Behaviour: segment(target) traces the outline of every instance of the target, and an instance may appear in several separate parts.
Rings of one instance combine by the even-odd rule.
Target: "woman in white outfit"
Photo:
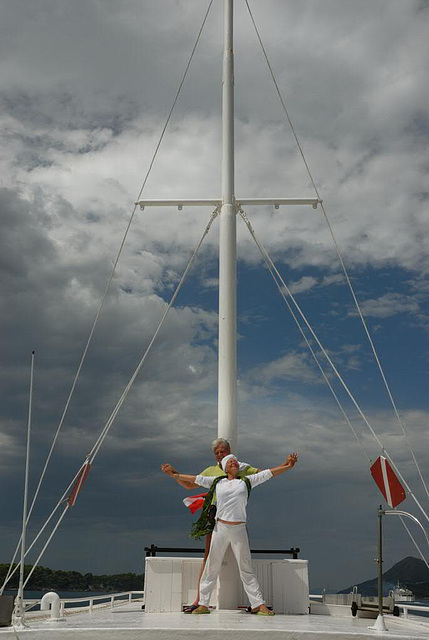
[[[192,612],[194,614],[211,613],[208,607],[211,594],[220,571],[224,555],[229,543],[236,558],[242,583],[250,602],[252,612],[261,615],[275,615],[266,606],[261,593],[258,582],[252,567],[249,543],[246,528],[246,510],[248,495],[248,491],[246,483],[238,477],[239,471],[239,463],[236,457],[231,454],[223,458],[221,465],[227,476],[216,483],[217,509],[216,522],[213,532],[210,551],[200,584],[200,594],[199,607]],[[252,488],[280,474],[293,467],[297,463],[298,455],[294,453],[289,455],[285,462],[279,466],[256,473],[247,477]],[[208,489],[217,478],[199,475],[195,476],[181,474],[165,470],[166,473],[176,479],[194,483]]]

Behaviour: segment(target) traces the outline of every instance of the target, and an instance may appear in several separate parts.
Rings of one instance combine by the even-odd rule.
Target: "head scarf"
[[[237,460],[237,458],[235,455],[231,454],[229,454],[222,459],[221,464],[223,470],[226,471],[226,466],[227,462],[231,459],[233,459]]]

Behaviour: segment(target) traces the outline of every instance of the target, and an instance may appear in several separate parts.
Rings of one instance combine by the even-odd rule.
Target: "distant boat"
[[[409,589],[405,587],[401,587],[399,582],[399,580],[395,589],[391,591],[393,597],[395,602],[409,602],[414,601],[415,597],[413,592]]]

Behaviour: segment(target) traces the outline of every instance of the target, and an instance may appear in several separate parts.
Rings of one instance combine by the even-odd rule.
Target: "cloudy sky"
[[[3,0],[0,11],[0,216],[1,358],[0,457],[1,563],[10,560],[20,526],[31,350],[36,350],[31,485],[34,491],[128,222],[206,10],[208,0]],[[419,0],[252,0],[250,4],[281,90],[327,210],[410,441],[424,472],[427,468],[429,314],[428,79],[428,1]],[[279,463],[290,450],[300,451],[300,465],[292,472],[255,490],[249,508],[249,528],[253,547],[299,547],[310,562],[311,588],[339,589],[375,576],[376,509],[381,497],[371,478],[366,457],[339,411],[243,224],[238,224],[239,457],[262,468]],[[210,443],[216,435],[218,225],[215,221],[179,297],[100,452],[78,503],[68,514],[41,564],[55,568],[97,573],[142,571],[144,545],[193,546],[188,536],[191,517],[181,503],[184,491],[159,473],[159,463],[169,460],[184,472],[197,472],[211,463]],[[136,213],[74,395],[30,527],[32,536],[56,503],[97,438],[144,351],[210,216],[209,208],[149,209]],[[257,233],[368,418],[426,510],[428,502],[355,311],[323,215],[309,207],[275,209],[251,207],[247,212]],[[236,0],[236,196],[241,197],[311,197],[315,196],[269,75],[243,0]],[[220,121],[223,2],[215,0],[176,108],[143,193],[144,198],[220,197]],[[397,519],[386,521],[386,566],[417,552]],[[367,454],[374,460],[380,452],[361,418],[329,373]],[[403,506],[418,515],[410,497]]]

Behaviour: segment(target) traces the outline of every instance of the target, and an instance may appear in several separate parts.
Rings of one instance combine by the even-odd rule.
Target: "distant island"
[[[388,595],[389,591],[395,589],[399,583],[400,587],[407,588],[412,591],[416,600],[429,598],[429,570],[423,560],[410,556],[408,556],[396,564],[383,574],[383,587],[384,595]],[[373,596],[377,595],[377,578],[353,585],[337,593],[351,593],[353,586],[357,586],[358,593],[368,596]]]
[[[143,589],[144,579],[144,574],[126,573],[110,575],[95,575],[91,573],[82,574],[74,571],[53,570],[47,567],[37,566],[26,589],[33,591],[41,591],[52,590],[88,592],[94,591],[111,592],[138,590]],[[383,574],[384,596],[397,587],[398,582],[401,587],[408,588],[414,593],[415,599],[429,599],[429,570],[422,560],[408,555]],[[353,585],[337,593],[350,593],[355,585],[361,595],[373,596],[377,595],[377,578]],[[0,564],[0,584],[3,583],[9,568],[9,564]],[[18,585],[18,570],[7,585],[7,589],[16,589]],[[25,577],[31,570],[34,565],[25,565]]]
[[[124,591],[139,590],[143,589],[143,574],[127,573],[111,575],[94,575],[91,573],[82,574],[75,571],[69,571],[53,570],[47,567],[37,566],[26,588],[32,591],[57,590],[68,591],[78,591],[82,592],[89,591],[117,592]],[[7,589],[16,589],[18,586],[18,581],[19,571],[17,571],[7,585]],[[0,564],[0,584],[3,583],[10,565],[8,564]],[[25,565],[25,576],[27,576],[33,567],[33,565]]]

